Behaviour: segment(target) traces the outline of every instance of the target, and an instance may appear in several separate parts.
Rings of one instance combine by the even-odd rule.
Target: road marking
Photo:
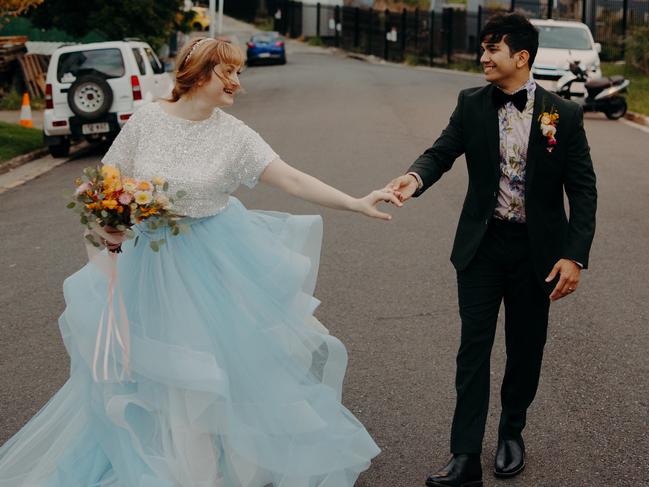
[[[641,125],[637,123],[624,119],[620,119],[619,121],[629,126],[633,127],[646,133],[649,133],[649,127]]]

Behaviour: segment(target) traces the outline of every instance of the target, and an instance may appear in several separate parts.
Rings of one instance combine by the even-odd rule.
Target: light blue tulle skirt
[[[91,373],[98,323],[107,296],[108,278],[90,263],[64,281],[66,308],[58,323],[71,361],[70,379],[20,431],[0,448],[0,487],[351,487],[379,450],[365,428],[341,403],[341,389],[347,361],[346,350],[312,315],[319,302],[313,297],[322,238],[321,217],[248,210],[233,196],[226,210],[213,217],[191,220],[189,233],[169,237],[167,229],[141,233],[137,246],[128,241],[118,259],[118,274],[129,322],[131,382],[95,382]],[[167,237],[158,254],[149,249],[145,239]]]

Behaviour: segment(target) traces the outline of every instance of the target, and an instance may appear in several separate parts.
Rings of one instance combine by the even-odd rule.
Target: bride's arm
[[[387,220],[391,220],[391,215],[377,210],[376,206],[381,202],[391,202],[398,206],[402,206],[400,200],[391,192],[384,190],[376,190],[362,198],[355,198],[324,183],[316,178],[294,168],[278,158],[272,161],[261,174],[260,181],[275,187],[295,197],[329,208],[358,212],[368,216]]]

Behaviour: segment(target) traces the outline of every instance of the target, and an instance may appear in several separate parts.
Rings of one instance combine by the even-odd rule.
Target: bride
[[[377,190],[362,198],[353,198],[284,163],[254,130],[220,109],[233,103],[239,84],[237,70],[243,65],[242,51],[226,42],[205,38],[188,45],[180,55],[172,98],[144,106],[131,117],[101,162],[119,167],[125,176],[147,179],[164,177],[173,192],[184,190],[187,194],[171,210],[186,217],[190,232],[171,237],[167,228],[152,230],[141,224],[134,227],[140,241],[168,237],[158,253],[127,240],[117,261],[119,281],[130,326],[130,381],[93,379],[92,364],[99,317],[107,294],[107,278],[90,263],[64,281],[66,308],[58,323],[71,361],[70,378],[42,409],[0,449],[0,487],[350,487],[380,451],[361,423],[341,403],[341,388],[347,360],[345,347],[312,316],[319,302],[313,297],[322,236],[321,217],[248,210],[231,194],[242,183],[252,188],[259,180],[292,195],[320,205],[389,220],[391,216],[376,209],[380,201],[402,205],[393,193]]]

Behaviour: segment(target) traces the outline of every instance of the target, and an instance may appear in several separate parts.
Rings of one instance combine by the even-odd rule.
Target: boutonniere
[[[548,112],[542,112],[539,117],[540,127],[542,134],[547,140],[547,145],[546,150],[550,153],[552,152],[557,143],[555,136],[557,129],[559,114],[554,107]]]

